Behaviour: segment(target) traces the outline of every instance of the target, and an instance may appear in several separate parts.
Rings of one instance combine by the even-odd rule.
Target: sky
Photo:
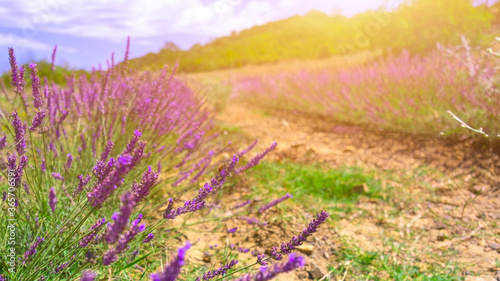
[[[4,59],[0,61],[0,72],[8,71],[7,47],[13,46],[20,62],[50,58],[54,45],[59,45],[55,64],[88,69],[101,63],[105,66],[106,62],[114,51],[116,60],[121,60],[124,54],[127,36],[131,37],[131,57],[138,57],[151,52],[158,52],[166,42],[172,42],[184,50],[197,43],[204,44],[217,37],[228,35],[233,31],[237,31],[296,15],[302,15],[314,9],[330,14],[341,14],[348,16],[371,9],[381,8],[387,10],[395,8],[403,0],[223,0],[60,0],[0,0],[0,49],[5,51]]]

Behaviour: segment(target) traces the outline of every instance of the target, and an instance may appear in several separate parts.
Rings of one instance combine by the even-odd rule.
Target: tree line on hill
[[[181,72],[199,72],[219,69],[240,67],[245,65],[271,63],[284,60],[293,60],[312,59],[353,53],[361,51],[379,50],[386,54],[399,52],[404,49],[414,54],[422,54],[434,48],[438,42],[442,44],[456,44],[460,42],[460,36],[463,35],[475,44],[485,43],[492,36],[487,34],[494,20],[494,15],[486,5],[474,6],[470,0],[409,0],[389,12],[387,7],[358,14],[350,18],[340,15],[330,15],[317,11],[312,11],[303,16],[296,16],[233,33],[229,36],[218,38],[205,45],[196,44],[188,50],[182,50],[172,43],[167,43],[164,48],[157,53],[151,53],[131,61],[132,67],[145,70],[157,70],[168,64],[179,62]]]

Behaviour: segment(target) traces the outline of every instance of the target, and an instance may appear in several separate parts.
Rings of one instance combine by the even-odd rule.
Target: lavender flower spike
[[[234,259],[231,262],[226,264],[215,270],[206,272],[203,275],[203,280],[209,280],[219,275],[224,276],[228,270],[235,266],[238,262],[238,260]],[[200,280],[199,277],[195,280]]]
[[[94,231],[83,237],[79,243],[80,247],[84,248],[85,247],[96,237],[99,228],[105,223],[105,219],[103,218],[99,220],[96,223],[90,227],[89,231]]]
[[[127,226],[129,219],[131,215],[134,204],[133,199],[133,195],[129,192],[127,192],[121,197],[122,205],[120,209],[120,213],[114,213],[112,217],[114,222],[111,226],[107,228],[105,239],[107,243],[111,244],[117,241],[119,236]]]
[[[154,234],[153,233],[149,233],[147,237],[141,242],[144,243],[148,243],[154,238]]]
[[[137,147],[133,151],[132,155],[124,154],[126,155],[120,155],[117,160],[109,161],[108,166],[110,163],[113,169],[101,175],[95,183],[92,191],[91,191],[86,195],[90,203],[95,207],[101,207],[103,202],[111,195],[111,193],[123,183],[123,178],[139,163],[142,158],[146,144],[144,141],[139,141]]]
[[[232,210],[236,209],[241,208],[251,203],[251,200],[247,200],[247,201],[240,203],[237,204],[230,209]]]
[[[24,254],[24,261],[25,263],[27,259],[32,256],[37,252],[37,248],[40,244],[40,243],[44,241],[44,239],[38,236],[36,240]]]
[[[6,138],[7,138],[5,134],[1,139],[0,137],[0,150],[2,150],[7,144]]]
[[[64,181],[64,177],[59,173],[54,172],[50,175],[53,175],[51,176],[58,180]]]
[[[276,205],[289,198],[290,198],[294,197],[290,194],[288,192],[286,195],[271,202],[261,207],[258,211],[261,213],[262,213],[272,207]]]
[[[53,51],[51,58],[52,59],[51,62],[51,70],[54,71],[55,69],[55,60],[57,48],[57,45],[55,45]]]
[[[19,79],[19,71],[14,52],[13,48],[8,48],[9,56],[9,60],[11,67],[11,85],[15,87],[18,87]]]
[[[84,271],[84,273],[83,273],[81,278],[80,281],[94,281],[97,275],[97,274],[91,271]]]
[[[157,182],[159,175],[159,174],[153,171],[152,170],[151,166],[149,166],[147,171],[144,173],[140,183],[138,184],[134,183],[132,187],[133,197],[134,195],[134,201],[136,204],[146,198],[149,193],[152,186]]]
[[[308,236],[317,231],[317,229],[321,224],[325,222],[329,215],[327,212],[323,211],[318,213],[316,218],[311,221],[306,229],[304,229],[302,233],[297,236],[294,236],[289,242],[285,242],[281,244],[281,250],[278,254],[277,247],[273,247],[271,252],[271,256],[273,259],[280,260],[281,258],[281,254],[287,254],[294,250],[298,246],[302,244],[303,242],[307,240]]]
[[[44,110],[40,110],[42,111],[37,112],[32,121],[32,125],[29,127],[29,131],[34,131],[41,125],[43,121],[46,116],[46,111]]]
[[[54,187],[52,187],[51,189],[50,187],[49,198],[49,204],[53,212],[55,212],[56,205],[57,201],[56,195]]]
[[[84,179],[82,175],[78,175],[79,183],[77,187],[74,191],[74,193],[75,195],[80,193],[83,189],[88,183],[91,179],[91,176],[89,175],[87,175]]]
[[[199,189],[198,195],[192,200],[185,201],[184,205],[173,210],[172,209],[172,201],[170,200],[169,204],[163,216],[166,219],[174,219],[178,216],[189,212],[193,212],[201,209],[205,207],[205,199],[213,192],[219,189],[225,182],[228,176],[234,171],[239,159],[237,155],[234,155],[232,161],[228,164],[224,165],[220,170],[219,168],[219,174],[212,178],[210,182],[205,183],[204,187]]]
[[[130,140],[122,154],[130,154],[136,145],[142,135],[142,134],[140,131],[136,130],[135,132],[134,130],[134,135]]]
[[[289,259],[287,263],[283,264],[277,264],[270,268],[266,267],[261,267],[260,271],[256,275],[251,275],[247,274],[237,279],[234,279],[234,281],[248,281],[252,280],[259,281],[265,281],[274,279],[278,274],[290,272],[296,269],[305,265],[305,261],[303,257],[297,256],[293,253],[289,255]]]
[[[181,269],[185,262],[185,256],[188,249],[190,248],[191,244],[188,241],[184,247],[179,248],[177,256],[173,258],[169,265],[165,267],[161,273],[153,274],[151,276],[151,280],[154,281],[172,281],[176,280],[179,274]]]
[[[239,158],[240,157],[247,153],[254,148],[258,141],[259,140],[255,140],[252,144],[245,149],[244,149],[238,153]]]
[[[146,225],[138,225],[142,218],[142,215],[140,214],[137,219],[133,221],[130,230],[123,235],[119,240],[115,248],[108,251],[103,255],[103,265],[109,265],[117,260],[117,255],[125,251],[129,248],[128,244],[138,233],[144,231]]]
[[[24,155],[26,146],[25,135],[24,127],[19,117],[18,116],[17,112],[13,111],[11,115],[13,119],[12,120],[12,125],[14,126],[15,132],[16,152],[17,150],[18,155]]]
[[[70,169],[72,166],[73,158],[71,154],[68,154],[67,156],[67,160],[65,164],[65,168],[68,169]]]
[[[268,153],[276,148],[277,144],[276,142],[273,142],[272,145],[263,152],[259,154],[258,154],[253,158],[244,166],[237,169],[236,169],[235,173],[238,174],[259,164],[260,160],[262,160]]]
[[[14,88],[15,86],[15,92],[21,95],[21,97],[24,103],[23,89],[24,91],[24,69],[23,67],[19,68],[17,64],[16,59],[13,48],[8,48],[9,56],[9,60],[11,68],[11,73],[12,75],[11,84]]]
[[[33,97],[33,103],[35,108],[39,109],[42,105],[42,95],[40,91],[40,80],[37,73],[37,65],[33,63],[29,65],[29,67],[31,71],[32,89]]]
[[[227,229],[228,234],[229,233],[235,233],[237,231],[238,227],[233,227],[235,228]]]

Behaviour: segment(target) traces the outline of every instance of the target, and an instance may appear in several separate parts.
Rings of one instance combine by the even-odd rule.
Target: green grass
[[[358,247],[353,242],[343,239],[341,248],[335,254],[337,258],[338,262],[329,267],[330,277],[325,280],[336,280],[340,279],[344,276],[348,276],[347,280],[372,280],[376,281],[383,280],[408,280],[431,281],[465,280],[461,275],[461,269],[455,264],[448,262],[444,267],[438,264],[424,264],[416,262],[411,263],[400,258],[406,255],[402,252],[406,245],[402,244],[394,245],[390,239],[385,241],[385,250],[368,251]],[[400,260],[396,263],[393,258],[397,256]]]
[[[344,167],[336,169],[332,169],[319,165],[303,165],[286,162],[280,163],[264,162],[248,172],[245,179],[249,179],[254,194],[262,194],[262,199],[266,201],[283,195],[287,192],[294,196],[291,201],[309,212],[314,212],[321,208],[329,211],[331,218],[328,223],[329,227],[340,228],[344,227],[340,222],[339,215],[360,211],[356,204],[362,197],[376,198],[379,206],[384,205],[390,208],[384,208],[388,216],[401,216],[400,201],[408,202],[412,198],[403,196],[405,188],[394,189],[389,187],[384,188],[381,182],[383,178],[396,179],[405,186],[411,186],[411,181],[420,182],[419,177],[433,172],[425,169],[412,172],[410,178],[399,178],[390,171],[376,177],[371,173],[355,167]],[[451,261],[450,257],[457,253],[432,253],[427,249],[416,249],[413,245],[417,235],[424,235],[425,230],[413,231],[403,238],[399,237],[391,237],[390,230],[399,228],[395,225],[385,225],[385,234],[380,237],[382,243],[380,248],[370,249],[365,249],[349,236],[338,236],[335,244],[341,245],[333,254],[335,261],[330,263],[328,270],[330,276],[324,280],[410,280],[433,281],[463,280],[461,266]],[[375,220],[368,213],[358,217],[357,223],[362,224],[364,220]],[[287,209],[291,203],[279,205],[276,208]],[[433,255],[436,262],[429,262],[428,255]],[[358,188],[364,184],[366,188]]]
[[[294,196],[293,200],[298,204],[307,205],[311,202],[320,202],[325,204],[334,203],[352,204],[358,201],[360,196],[379,197],[380,184],[371,176],[364,174],[361,169],[353,167],[345,167],[338,169],[328,169],[318,165],[301,165],[287,162],[281,163],[276,163],[264,162],[259,165],[248,172],[248,177],[252,179],[251,181],[255,189],[260,189],[265,188],[272,196],[282,195],[286,192],[290,193]]]

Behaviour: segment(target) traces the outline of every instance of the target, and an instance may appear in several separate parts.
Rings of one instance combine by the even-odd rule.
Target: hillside
[[[139,69],[157,70],[165,64],[172,64],[179,61],[181,72],[196,72],[227,68],[233,68],[251,64],[261,64],[293,59],[311,59],[370,50],[382,50],[386,52],[398,52],[404,48],[413,53],[423,53],[434,47],[436,43],[451,44],[459,42],[459,35],[464,35],[475,43],[480,43],[482,38],[490,29],[493,16],[484,6],[474,7],[469,0],[415,0],[407,2],[391,13],[383,11],[368,11],[350,18],[339,15],[332,16],[316,11],[312,11],[303,16],[296,16],[244,30],[238,33],[234,32],[229,36],[218,38],[205,45],[198,44],[187,50],[181,50],[172,43],[166,43],[164,48],[158,53],[151,53],[131,61],[132,66]]]

